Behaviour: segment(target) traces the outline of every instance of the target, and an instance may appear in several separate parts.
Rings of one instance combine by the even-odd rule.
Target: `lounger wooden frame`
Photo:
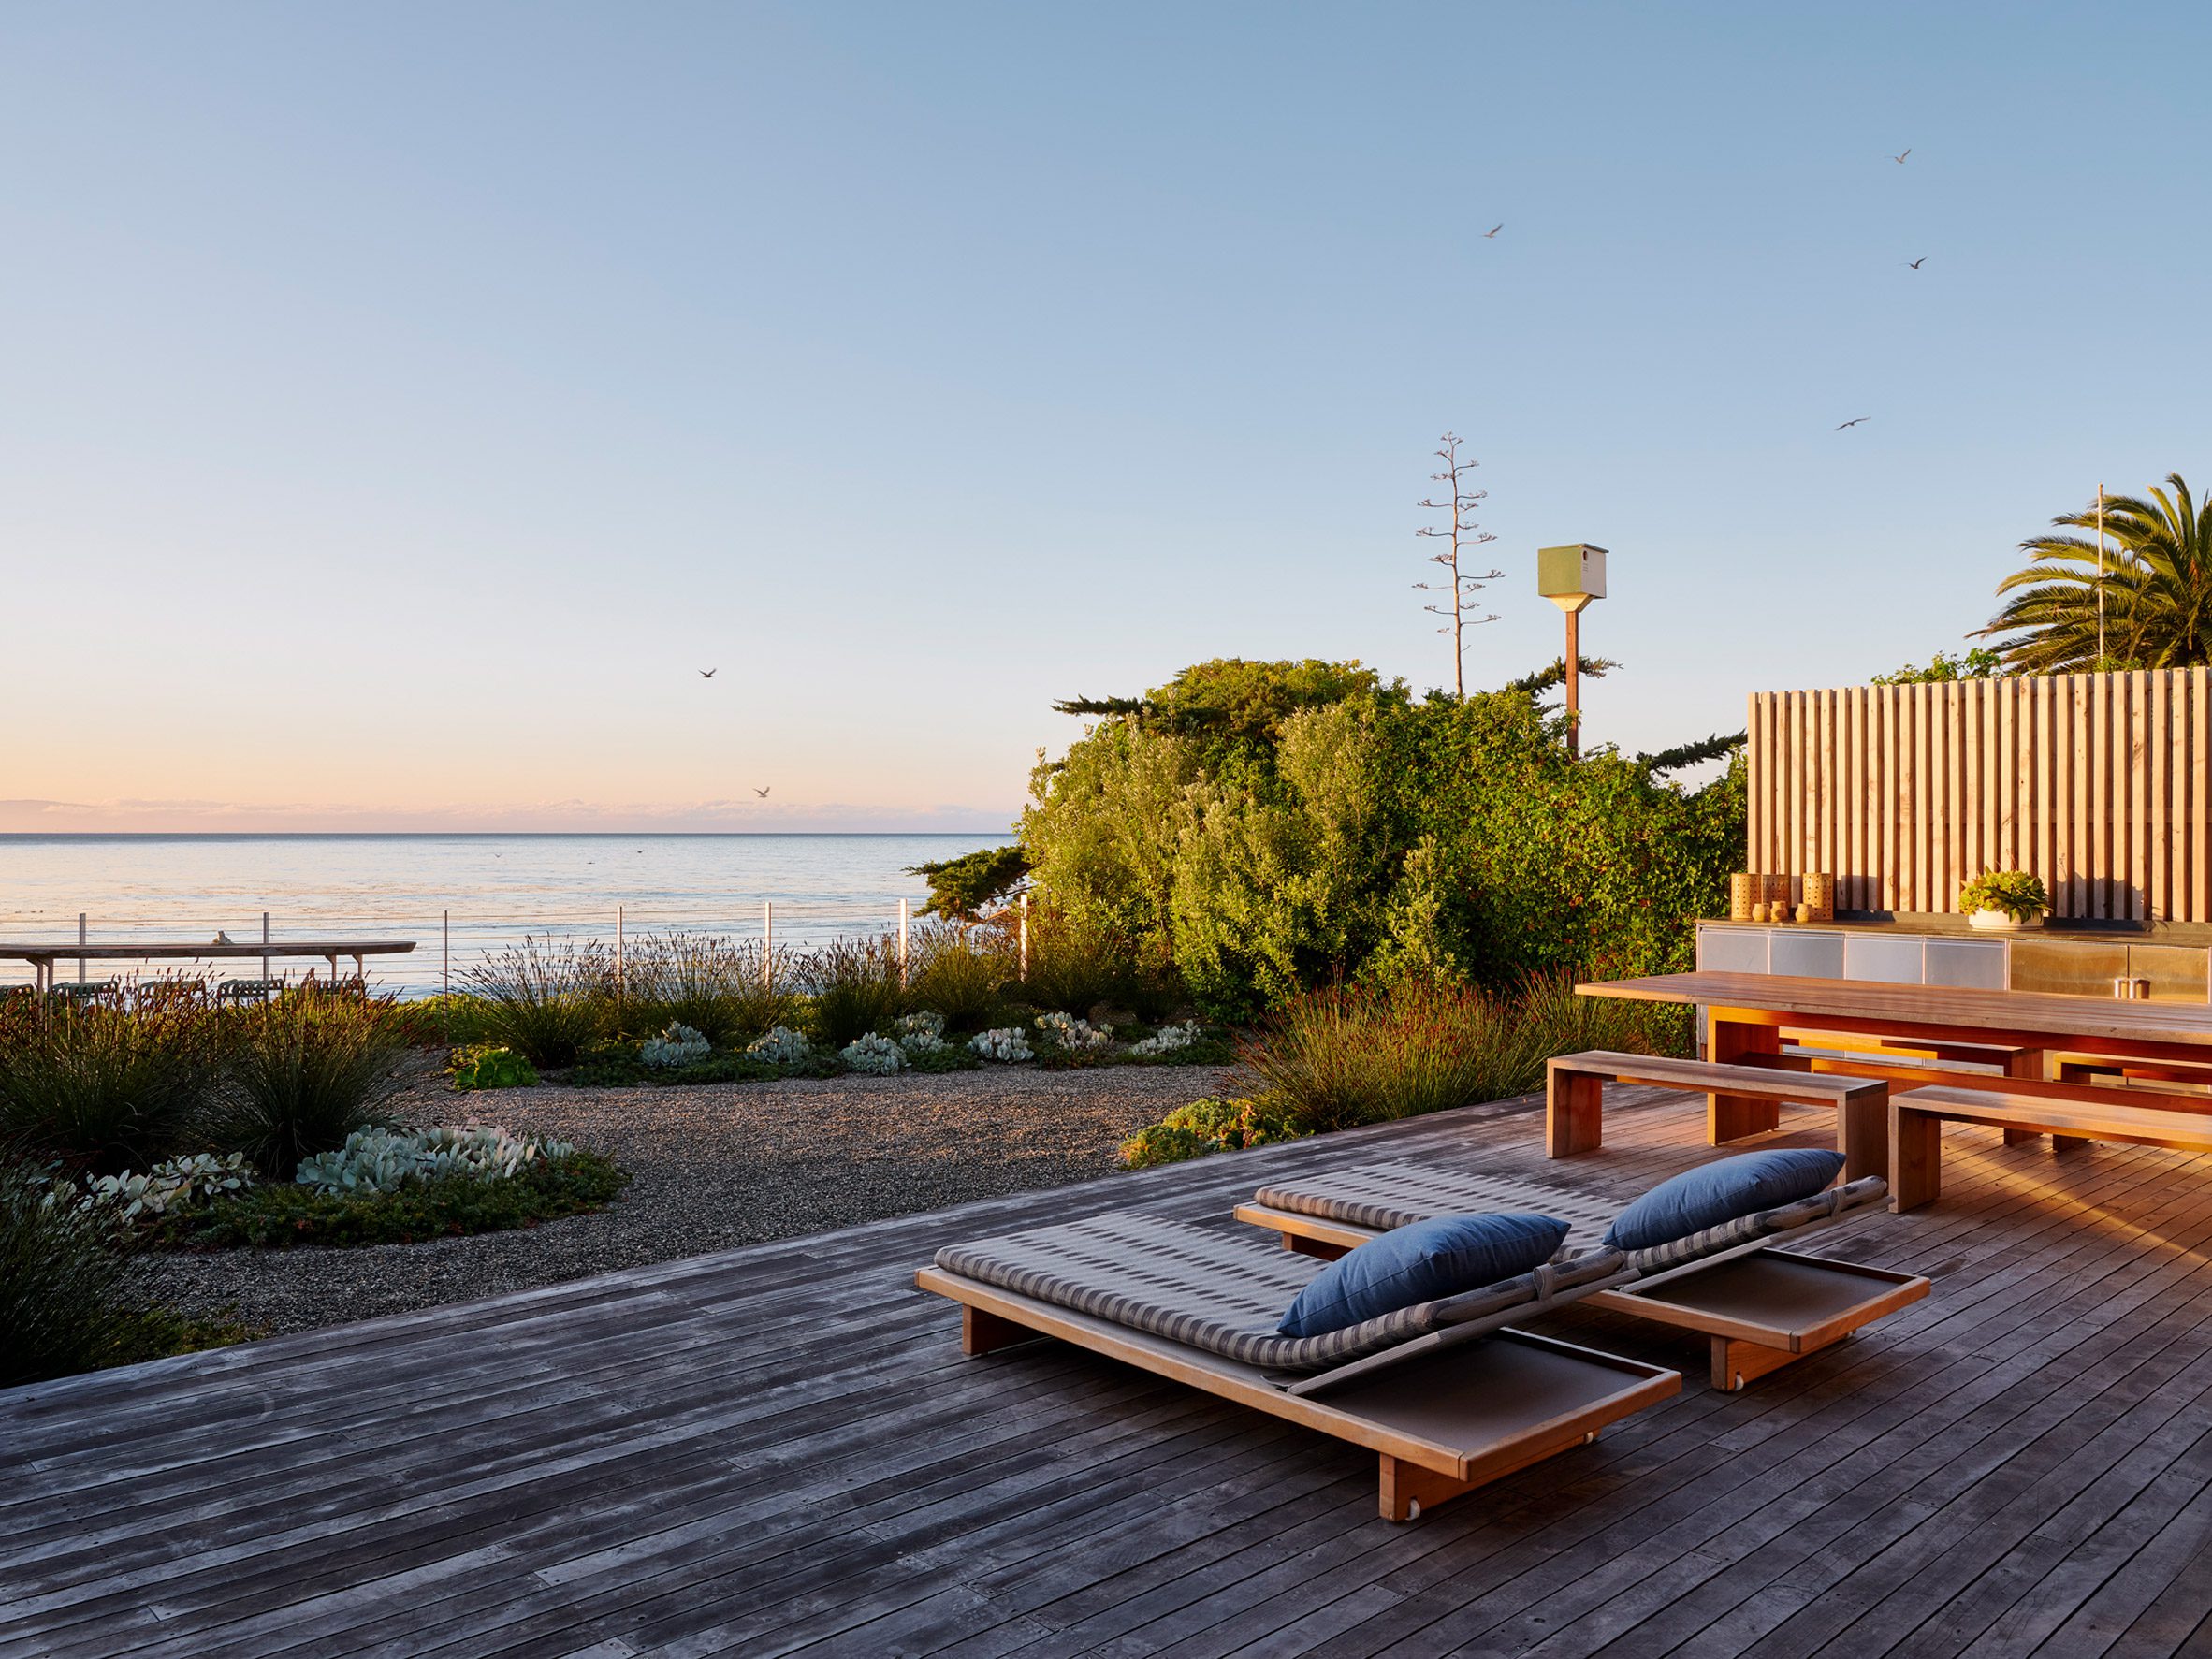
[[[1607,1082],[1707,1092],[1709,1102],[1708,1139],[1716,1145],[1774,1128],[1776,1105],[1787,1099],[1838,1109],[1837,1144],[1845,1157],[1845,1180],[1888,1173],[1887,1084],[1861,1076],[1815,1075],[1809,1070],[1658,1057],[1606,1050],[1553,1057],[1547,1065],[1546,1153],[1553,1159],[1596,1150],[1602,1145],[1602,1090]]]
[[[1452,1498],[1595,1438],[1604,1427],[1680,1392],[1680,1373],[1508,1328],[1490,1329],[1485,1340],[1444,1346],[1379,1370],[1341,1367],[1342,1381],[1323,1391],[1293,1392],[1287,1379],[1191,1346],[930,1266],[917,1273],[918,1288],[950,1298],[962,1306],[962,1350],[977,1356],[1041,1336],[1054,1337],[1372,1450],[1379,1457],[1378,1509],[1386,1520],[1407,1521]]]
[[[1856,1331],[1926,1296],[1930,1288],[1927,1277],[1786,1252],[1771,1241],[1756,1240],[1580,1298],[1580,1302],[1708,1335],[1711,1387],[1730,1391],[1847,1338]],[[1250,1201],[1235,1208],[1236,1219],[1275,1232],[1284,1249],[1332,1260],[1382,1231]],[[1790,1230],[1784,1237],[1793,1244],[1834,1223],[1824,1219]]]

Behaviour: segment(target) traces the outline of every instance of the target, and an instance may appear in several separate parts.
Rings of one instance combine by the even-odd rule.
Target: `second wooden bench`
[[[1707,1093],[1713,1097],[1833,1106],[1839,1113],[1838,1145],[1845,1157],[1844,1180],[1889,1173],[1889,1089],[1885,1081],[1606,1051],[1552,1057],[1547,1071],[1547,1152],[1553,1158],[1596,1150],[1602,1145],[1602,1089],[1608,1082]],[[1740,1130],[1709,1104],[1709,1137],[1715,1145],[1740,1137]]]

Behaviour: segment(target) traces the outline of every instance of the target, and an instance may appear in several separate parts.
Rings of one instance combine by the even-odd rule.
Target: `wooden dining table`
[[[2212,1003],[2113,999],[2033,992],[1977,989],[1737,972],[1696,971],[1577,984],[1578,994],[1648,1002],[1694,1004],[1706,1009],[1709,1060],[1973,1085],[1975,1074],[1958,1071],[1933,1073],[1888,1061],[1783,1055],[1783,1035],[1789,1030],[1848,1034],[1941,1053],[1952,1045],[2016,1051],[2005,1075],[1986,1077],[1988,1085],[2061,1098],[2079,1095],[2090,1085],[2044,1078],[2044,1057],[2056,1053],[2212,1068]],[[1751,1096],[1709,1096],[1709,1129],[1715,1143],[1773,1129],[1779,1125],[1779,1103]],[[2200,1113],[2212,1111],[2212,1099],[2201,1095],[2130,1093],[2131,1101]]]

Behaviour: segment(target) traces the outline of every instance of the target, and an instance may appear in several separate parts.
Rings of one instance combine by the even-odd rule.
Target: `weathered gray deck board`
[[[1119,1206],[1216,1222],[1265,1175],[1393,1157],[1453,1157],[1577,1193],[1621,1201],[1704,1157],[1701,1101],[1625,1089],[1610,1099],[1605,1151],[1553,1163],[1526,1101],[918,1216],[0,1395],[0,1659],[266,1659],[266,1655],[851,1654],[1215,1656],[1809,1654],[2171,1655],[2212,1633],[2212,1160],[2147,1148],[2003,1147],[1992,1131],[1952,1129],[1940,1205],[1854,1219],[1826,1249],[1935,1278],[1935,1293],[1844,1346],[1727,1396],[1704,1387],[1702,1341],[1601,1312],[1564,1312],[1547,1329],[1685,1371],[1684,1393],[1573,1452],[1404,1528],[1375,1521],[1370,1456],[1049,1343],[964,1361],[953,1310],[910,1289],[910,1273],[940,1243]],[[1785,1138],[1825,1140],[1827,1113],[1791,1111]]]

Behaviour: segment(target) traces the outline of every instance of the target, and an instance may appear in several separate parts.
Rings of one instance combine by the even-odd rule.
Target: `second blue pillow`
[[[1651,1249],[1731,1220],[1817,1194],[1830,1184],[1844,1165],[1842,1154],[1820,1149],[1778,1148],[1724,1158],[1694,1169],[1661,1184],[1632,1202],[1614,1220],[1603,1242],[1624,1250]]]
[[[1313,1279],[1293,1302],[1277,1329],[1290,1338],[1321,1335],[1408,1306],[1474,1289],[1529,1272],[1550,1259],[1567,1233],[1567,1222],[1535,1213],[1440,1216],[1390,1231],[1351,1250]]]

